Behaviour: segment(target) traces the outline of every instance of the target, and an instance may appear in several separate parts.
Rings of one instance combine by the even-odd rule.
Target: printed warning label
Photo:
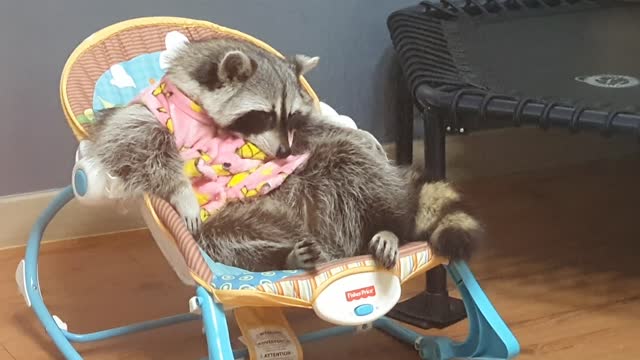
[[[249,332],[255,347],[257,359],[262,360],[298,360],[301,358],[298,354],[296,345],[288,332],[284,329],[274,327],[272,328],[264,328],[251,329]]]

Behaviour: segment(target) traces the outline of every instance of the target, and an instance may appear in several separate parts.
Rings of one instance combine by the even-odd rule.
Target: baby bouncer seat
[[[402,247],[397,265],[391,270],[378,268],[371,256],[356,257],[325,264],[313,272],[277,270],[255,273],[214,262],[201,250],[172,206],[164,200],[146,195],[140,202],[140,209],[157,245],[182,282],[195,288],[195,296],[188,300],[189,313],[86,334],[72,333],[61,318],[51,314],[44,302],[38,278],[38,258],[41,239],[47,225],[63,206],[73,199],[88,204],[109,200],[110,176],[96,172],[82,157],[82,142],[86,137],[85,127],[93,121],[93,111],[126,104],[144,88],[159,81],[164,74],[167,56],[185,42],[222,37],[235,37],[253,43],[281,56],[277,51],[254,37],[204,21],[169,17],[152,17],[128,20],[104,28],[83,41],[70,56],[63,71],[60,90],[63,111],[74,134],[80,142],[72,177],[72,184],[61,191],[35,223],[29,238],[25,258],[19,263],[16,273],[17,284],[27,304],[33,311],[61,353],[68,359],[83,359],[71,343],[97,341],[187,321],[202,321],[208,349],[207,359],[226,360],[241,358],[258,359],[303,359],[303,343],[371,328],[376,328],[414,347],[421,359],[479,358],[486,359],[506,359],[515,357],[519,352],[518,342],[495,310],[464,262],[452,263],[433,255],[427,243],[412,243]],[[447,338],[423,336],[384,316],[402,299],[402,284],[438,265],[445,265],[462,295],[469,321],[469,337],[460,344]],[[281,310],[287,307],[312,309],[321,319],[338,326],[296,337]],[[232,311],[238,323],[246,348],[233,350],[225,314]],[[319,101],[309,85],[301,78],[303,84],[320,107],[331,109]]]

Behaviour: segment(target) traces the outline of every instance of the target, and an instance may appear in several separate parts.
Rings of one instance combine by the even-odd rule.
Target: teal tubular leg
[[[401,341],[414,346],[419,352],[421,358],[425,360],[444,360],[460,358],[473,359],[511,359],[517,356],[521,350],[518,342],[508,327],[501,318],[483,291],[468,267],[463,261],[450,264],[447,269],[461,292],[469,322],[469,335],[465,342],[457,343],[446,337],[431,336],[421,335],[386,317],[380,319],[373,323],[375,327]]]
[[[27,244],[24,265],[25,290],[33,311],[45,330],[64,357],[69,360],[82,360],[81,356],[70,342],[91,342],[151,329],[187,321],[198,320],[199,316],[191,314],[183,314],[145,322],[96,332],[88,334],[76,334],[62,329],[58,326],[44,302],[39,284],[38,269],[38,263],[40,247],[44,231],[55,215],[68,203],[74,198],[73,188],[69,186],[61,191],[52,201],[36,221],[31,231]]]
[[[511,359],[518,355],[520,351],[519,343],[497,312],[480,286],[465,262],[455,262],[447,266],[447,270],[459,289],[464,303],[469,321],[469,335],[464,343],[456,343],[447,338],[439,337],[422,337],[418,347],[422,359],[447,359],[458,358],[481,359]]]
[[[41,241],[44,232],[47,226],[60,209],[62,209],[74,196],[71,186],[67,186],[53,200],[37,220],[30,233],[26,249],[25,262],[25,270],[26,288],[28,296],[31,302],[31,307],[39,320],[61,353],[69,360],[82,360],[82,358],[70,343],[54,320],[51,314],[44,303],[39,285],[38,272],[38,259]]]
[[[398,340],[405,343],[410,345],[415,346],[418,341],[422,338],[422,335],[403,326],[388,317],[384,317],[377,320],[373,324],[375,328],[384,332]]]
[[[73,342],[82,343],[98,341],[126,335],[146,331],[189,321],[199,320],[202,318],[198,315],[188,313],[186,314],[181,314],[144,322],[137,323],[105,330],[84,334],[78,334],[66,331],[62,331],[66,338]]]
[[[212,297],[203,287],[199,286],[196,291],[198,302],[202,312],[202,317],[204,325],[207,342],[209,360],[233,360],[234,356],[231,344],[226,318],[222,304],[214,303]]]
[[[462,295],[469,321],[469,335],[465,342],[460,344],[450,343],[450,349],[440,349],[450,351],[451,357],[462,357],[484,359],[512,359],[520,353],[520,346],[516,338],[497,312],[473,275],[466,263],[461,261],[450,264],[447,268]]]

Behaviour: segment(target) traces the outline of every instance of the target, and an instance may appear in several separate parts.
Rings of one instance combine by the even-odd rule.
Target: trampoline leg
[[[427,272],[426,288],[425,292],[409,300],[399,304],[388,314],[389,317],[424,329],[433,328],[445,328],[466,318],[466,313],[462,300],[450,297],[447,288],[447,274],[444,266],[439,266]],[[442,117],[436,112],[427,108],[422,113],[425,132],[425,170],[429,181],[437,181],[445,179],[446,174],[445,139],[446,133]]]
[[[396,160],[399,165],[408,165],[412,163],[413,157],[413,135],[414,107],[411,95],[402,70],[398,67],[398,74],[396,84],[396,112],[397,116],[396,143]]]

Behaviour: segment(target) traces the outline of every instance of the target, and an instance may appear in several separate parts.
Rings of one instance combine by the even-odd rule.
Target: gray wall
[[[3,126],[0,134],[0,196],[60,187],[69,183],[76,142],[66,124],[59,105],[58,85],[61,69],[67,57],[77,44],[93,32],[112,23],[133,17],[165,15],[205,19],[255,35],[286,54],[298,52],[321,57],[321,64],[308,78],[320,97],[339,111],[353,117],[359,125],[383,139],[390,139],[390,104],[392,100],[390,86],[391,50],[385,22],[390,11],[418,2],[415,0],[390,1],[352,0],[255,0],[170,0],[8,0],[0,4],[0,106]]]

